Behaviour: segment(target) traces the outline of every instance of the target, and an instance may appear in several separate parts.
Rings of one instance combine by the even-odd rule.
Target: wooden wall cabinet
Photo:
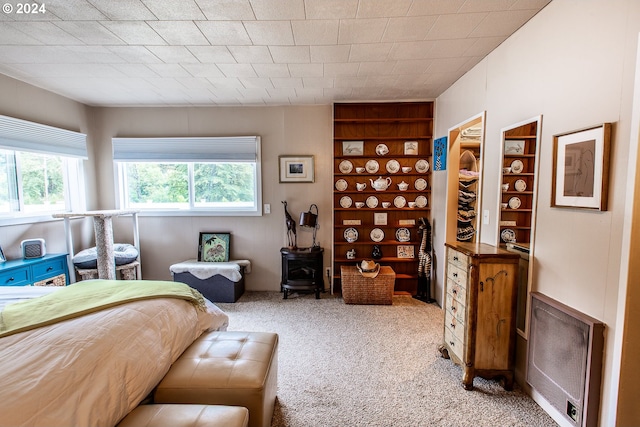
[[[468,390],[473,389],[473,380],[477,376],[487,379],[502,377],[504,389],[511,390],[513,386],[515,361],[516,326],[515,321],[519,255],[487,244],[457,242],[445,244],[446,250],[445,277],[446,275],[444,341],[439,349],[443,357],[450,358],[463,368],[463,387]]]
[[[432,160],[431,156],[434,102],[394,103],[348,103],[334,105],[334,190],[333,283],[336,288],[340,287],[340,267],[344,265],[355,265],[364,259],[373,259],[374,244],[382,250],[382,256],[377,262],[391,267],[396,273],[395,291],[416,295],[421,237],[418,232],[421,218],[430,218]],[[347,257],[347,252],[356,253],[351,257]]]

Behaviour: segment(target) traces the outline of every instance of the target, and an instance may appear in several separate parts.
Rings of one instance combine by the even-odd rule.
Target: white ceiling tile
[[[150,52],[146,47],[142,46],[106,46],[107,50],[111,51],[127,62],[132,63],[140,63],[144,64],[149,63],[158,63],[162,61],[159,58]]]
[[[136,64],[125,63],[121,64],[116,64],[112,65],[116,70],[120,72],[124,75],[133,78],[144,78],[159,77],[159,75],[144,64]]]
[[[167,78],[182,77],[189,77],[190,75],[188,71],[179,64],[147,64],[148,67],[155,72],[161,77]]]
[[[248,21],[244,23],[247,32],[251,40],[254,45],[293,45],[294,41],[290,21]]]
[[[197,58],[184,46],[147,46],[147,49],[165,63],[170,64],[193,63],[199,62]]]
[[[129,45],[165,45],[166,43],[146,22],[134,21],[103,21],[101,24]]]
[[[249,64],[254,63],[273,63],[270,51],[266,46],[229,46],[229,50],[237,63]]]
[[[320,77],[324,76],[324,70],[322,64],[289,64],[288,68],[290,72],[291,77]]]
[[[334,78],[316,77],[303,77],[303,86],[306,88],[330,88],[334,86]]]
[[[199,21],[195,23],[200,29],[208,40],[211,45],[248,45],[252,44],[251,40],[248,35],[242,22],[220,21]]]
[[[172,0],[142,0],[143,2],[159,20],[204,20],[205,18],[195,1],[191,0],[182,0],[178,1]]]
[[[79,39],[64,31],[51,22],[16,22],[14,23],[0,23],[0,38],[3,44],[35,44],[58,45],[73,45],[84,44]]]
[[[116,45],[125,44],[123,40],[119,38],[105,27],[98,22],[92,21],[66,21],[62,22],[54,22],[54,24],[66,32],[70,34],[86,44],[95,45]]]
[[[312,63],[329,63],[348,62],[351,46],[352,45],[330,45],[326,46],[310,46],[310,58]]]
[[[273,88],[273,84],[270,78],[257,77],[259,78],[240,78],[239,80],[245,88]]]
[[[78,63],[115,64],[127,62],[119,56],[103,46],[86,46],[66,46],[58,50],[60,61],[64,61]]]
[[[484,19],[480,23],[469,35],[473,37],[481,37],[502,36],[507,37],[519,28],[535,14],[535,11],[529,10],[520,10],[516,11],[492,12]]]
[[[359,63],[329,63],[324,65],[324,75],[327,77],[334,77],[341,76],[339,77],[352,76],[357,76],[360,65]]]
[[[304,0],[250,0],[251,5],[257,20],[288,20],[305,19],[304,6]]]
[[[269,78],[272,77],[289,77],[290,73],[287,64],[254,64],[253,67],[259,77]]]
[[[37,64],[54,63],[59,62],[59,53],[62,48],[60,48],[49,46],[12,46],[14,45],[4,46],[0,45],[0,58],[2,58],[2,63],[7,64],[22,63],[27,64],[32,63]]]
[[[410,42],[394,44],[389,54],[389,58],[398,60],[405,59],[419,59],[430,58],[429,53],[432,49],[435,43],[432,41],[425,41],[423,42]]]
[[[200,62],[205,63],[209,63],[213,64],[218,63],[236,63],[235,59],[226,46],[189,46],[188,48],[191,52]]]
[[[240,95],[245,98],[255,99],[259,99],[268,98],[268,93],[265,88],[255,87],[250,87],[248,88],[238,88],[237,90]]]
[[[218,67],[223,73],[227,77],[234,77],[238,78],[247,77],[258,77],[253,67],[249,64],[219,64]]]
[[[304,87],[303,83],[301,78],[281,78],[275,77],[271,79],[273,84],[274,88],[278,89],[285,88],[300,88]]]
[[[222,78],[226,76],[220,71],[217,65],[213,64],[184,64],[183,66],[193,77],[214,78]]]
[[[341,44],[368,43],[372,43],[381,41],[383,35],[388,21],[386,18],[377,18],[373,19],[357,19],[341,20],[340,23],[338,43]]]
[[[358,72],[358,76],[382,76],[382,78],[393,75],[393,69],[395,65],[395,62],[366,62],[364,63],[360,63],[360,67]]]
[[[358,18],[374,18],[383,17],[406,16],[413,0],[395,0],[391,1],[387,0],[360,0],[357,15]]]
[[[365,86],[366,79],[361,77],[349,76],[337,76],[334,80],[334,86],[342,88],[361,87]]]
[[[497,47],[501,43],[506,39],[503,35],[498,37],[483,37],[474,39],[474,43],[470,45],[468,49],[463,52],[463,56],[476,56],[481,57],[485,56]]]
[[[255,16],[248,0],[196,0],[196,2],[208,20],[224,20],[228,21],[237,20],[251,20],[255,19]]]
[[[392,43],[371,43],[367,44],[353,44],[351,50],[349,60],[351,62],[376,61],[382,61],[386,60],[393,45]]]
[[[86,0],[50,0],[43,3],[46,5],[47,12],[50,13],[60,19],[68,21],[78,20],[78,21],[101,20],[108,18]]]
[[[146,23],[152,28],[170,45],[209,45],[209,43],[200,30],[193,21],[150,21]]]
[[[415,74],[420,75],[425,72],[428,68],[432,60],[428,59],[418,59],[414,60],[405,60],[397,61],[393,71],[394,75],[400,75]]]
[[[516,3],[516,0],[493,0],[471,1],[467,0],[461,7],[458,12],[462,13],[479,12],[488,12],[509,9]]]
[[[119,0],[117,1],[94,1],[93,6],[101,12],[107,19],[114,20],[154,20],[158,18],[139,0]]]
[[[455,14],[465,2],[467,0],[415,0],[408,11],[408,16],[419,16],[447,14]]]
[[[275,63],[310,63],[310,51],[308,46],[271,46],[270,51],[273,59]]]
[[[529,9],[533,9],[538,11],[545,7],[545,6],[551,2],[551,0],[517,0],[511,8],[511,10]]]
[[[466,63],[467,58],[434,58],[429,67],[428,72],[433,73],[445,73],[447,72],[454,73],[458,71],[462,65]]]
[[[453,40],[438,40],[433,42],[433,45],[428,54],[427,58],[446,58],[462,56],[465,54],[474,43],[474,39],[455,39]]]
[[[358,8],[358,0],[327,0],[323,1],[313,0],[305,0],[305,10],[307,19],[355,19]]]
[[[383,42],[421,41],[425,39],[429,31],[435,22],[437,17],[431,16],[422,16],[420,17],[407,17],[391,18],[382,38]]]
[[[444,15],[440,15],[426,37],[429,40],[454,39],[467,37],[480,22],[486,17],[487,13],[468,13],[466,14]]]
[[[337,43],[338,38],[339,20],[311,20],[309,21],[292,21],[291,24],[296,45],[329,45]]]
[[[217,78],[211,77],[206,79],[208,81],[216,88],[229,88],[233,89],[240,88],[244,88],[245,86],[240,79],[236,78],[231,78],[221,77]]]

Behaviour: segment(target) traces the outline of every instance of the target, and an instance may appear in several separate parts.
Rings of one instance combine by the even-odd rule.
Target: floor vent
[[[605,324],[535,291],[532,295],[530,336],[528,346],[527,371],[527,383],[564,416],[569,423],[576,426],[585,427],[597,426],[598,423],[604,342],[604,325]]]

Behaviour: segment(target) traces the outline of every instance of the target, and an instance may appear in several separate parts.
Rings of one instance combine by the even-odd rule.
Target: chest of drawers
[[[457,242],[446,244],[446,262],[445,273],[446,277],[444,305],[444,341],[439,349],[443,357],[448,358],[463,367],[463,387],[468,390],[473,389],[473,379],[477,376],[488,379],[502,377],[504,388],[510,390],[513,386],[516,334],[515,315],[516,309],[519,255],[485,244]]]
[[[54,285],[47,283],[57,276],[64,276],[64,284],[69,284],[69,275],[67,261],[67,254],[48,254],[43,257],[30,259],[26,259],[12,260],[0,263],[0,286],[25,286],[37,284],[45,286]],[[56,286],[60,284],[63,280],[55,281]]]

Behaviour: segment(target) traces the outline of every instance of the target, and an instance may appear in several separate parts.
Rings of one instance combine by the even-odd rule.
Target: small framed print
[[[415,258],[414,247],[413,245],[398,245],[397,248],[397,257],[400,258]]]
[[[520,155],[524,154],[525,144],[525,140],[506,140],[504,143],[504,155]]]
[[[357,219],[344,219],[343,221],[343,225],[361,225],[361,220]]]
[[[404,155],[418,155],[418,142],[416,141],[406,141],[404,144]]]
[[[374,225],[387,225],[387,213],[376,212],[375,214],[374,212]]]
[[[416,224],[415,219],[402,219],[398,221],[399,225],[403,226],[414,225]]]
[[[206,232],[199,232],[198,253],[198,262],[229,262],[230,244],[230,233]]]
[[[314,183],[314,155],[298,156],[281,155],[279,158],[280,183]]]
[[[342,156],[362,156],[364,153],[364,141],[342,141]]]

